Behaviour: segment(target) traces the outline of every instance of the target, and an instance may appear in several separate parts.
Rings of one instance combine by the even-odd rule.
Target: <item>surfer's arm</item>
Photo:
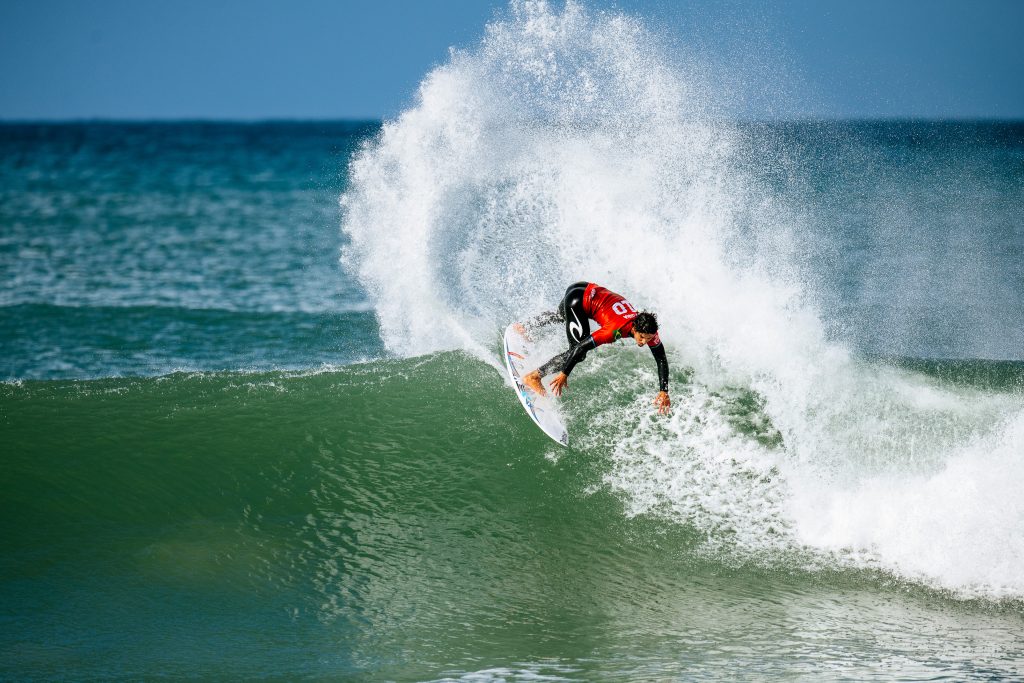
[[[660,343],[649,347],[657,365],[659,381],[659,391],[667,394],[669,382],[669,369],[667,359],[667,355],[663,344]]]
[[[655,359],[658,369],[659,383],[659,391],[655,398],[654,403],[660,414],[667,414],[671,406],[671,402],[668,393],[668,368],[667,355],[663,345],[657,337],[658,343],[653,345],[649,345],[651,352]]]

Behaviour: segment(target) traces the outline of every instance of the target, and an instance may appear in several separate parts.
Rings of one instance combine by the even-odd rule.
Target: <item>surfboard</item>
[[[546,359],[530,356],[534,345],[516,331],[514,322],[506,328],[504,335],[504,348],[505,364],[510,378],[520,401],[529,416],[545,434],[563,446],[568,446],[568,433],[558,413],[556,402],[550,392],[545,396],[539,396],[523,384],[521,377],[533,369]]]

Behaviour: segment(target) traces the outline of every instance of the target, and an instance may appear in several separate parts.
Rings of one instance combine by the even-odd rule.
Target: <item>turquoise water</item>
[[[1024,124],[1013,122],[736,122],[718,115],[716,96],[631,19],[575,9],[495,20],[484,40],[431,71],[405,112],[388,122],[0,124],[0,470],[0,677],[13,679],[300,678],[351,680],[1014,680],[1024,677],[1024,324]],[[622,344],[600,349],[574,371],[562,407],[571,447],[562,450],[531,424],[503,380],[499,333],[508,322],[551,307],[567,283],[594,279],[659,312],[671,367],[672,416],[654,414],[655,368],[647,354]]]

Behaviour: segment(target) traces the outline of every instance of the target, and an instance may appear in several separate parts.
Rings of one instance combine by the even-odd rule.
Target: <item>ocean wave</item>
[[[223,512],[257,506],[266,483],[236,481],[227,500],[207,485],[190,490],[192,479],[211,467],[225,478],[215,488],[255,467],[269,473],[314,457],[325,474],[343,469],[349,482],[373,479],[332,493],[329,510],[344,509],[358,499],[399,502],[410,493],[404,462],[432,470],[416,487],[443,485],[451,500],[474,501],[486,511],[480,519],[451,524],[506,526],[503,467],[513,467],[524,480],[516,495],[565,498],[569,516],[598,514],[607,526],[630,518],[680,526],[680,552],[707,563],[813,571],[878,571],[966,598],[1019,600],[1023,598],[1017,537],[1021,512],[1012,493],[1020,475],[1013,446],[1020,437],[1021,419],[996,419],[1021,399],[1017,391],[985,394],[990,414],[959,412],[956,400],[947,404],[947,424],[923,422],[893,452],[849,462],[794,462],[760,395],[744,387],[707,386],[679,371],[674,378],[674,412],[668,419],[654,415],[646,388],[656,380],[640,356],[621,352],[580,368],[563,403],[570,430],[570,450],[550,457],[547,439],[529,421],[495,369],[461,352],[291,371],[179,373],[153,378],[15,382],[2,385],[5,440],[38,477],[56,482],[63,501],[87,500],[86,506],[116,506],[100,516],[146,515],[151,496],[178,510],[220,508]],[[283,505],[309,509],[307,485],[286,484],[276,495]],[[962,432],[977,435],[953,457],[932,453],[927,438],[942,446]],[[104,463],[93,477],[65,479],[60,473],[68,461]],[[109,489],[108,477],[136,482],[139,491],[97,500],[95,493]],[[975,392],[968,374],[963,384],[947,383],[932,390],[958,396]],[[79,519],[98,513],[65,507],[38,520],[45,528],[59,513]],[[933,383],[927,376],[906,374],[903,382]]]
[[[811,207],[794,204],[786,183],[799,184],[791,149],[752,145],[740,127],[721,123],[717,99],[688,65],[668,56],[642,22],[622,14],[592,12],[573,2],[558,10],[543,2],[514,2],[509,16],[491,23],[480,46],[458,52],[424,79],[415,102],[354,156],[343,204],[344,261],[374,301],[386,349],[401,357],[459,349],[499,368],[491,342],[506,323],[553,307],[567,283],[591,279],[625,294],[637,306],[657,310],[672,367],[692,369],[693,383],[675,388],[676,415],[668,419],[651,418],[634,385],[655,386],[632,370],[586,398],[602,408],[583,421],[584,443],[613,455],[605,483],[623,499],[630,514],[654,514],[693,528],[751,558],[803,549],[861,567],[883,566],[899,576],[994,599],[1024,595],[1024,574],[1019,569],[1021,512],[1005,503],[1006,489],[996,486],[964,508],[941,474],[957,470],[982,491],[995,485],[986,472],[999,471],[1011,487],[1024,485],[1024,472],[1006,465],[999,453],[1020,447],[1015,423],[1024,408],[1021,393],[953,386],[890,365],[867,362],[833,334],[821,311],[820,280],[806,269],[806,254],[817,248]],[[737,426],[727,386],[751,398],[772,439],[758,439]],[[918,509],[930,505],[952,509],[940,515]]]

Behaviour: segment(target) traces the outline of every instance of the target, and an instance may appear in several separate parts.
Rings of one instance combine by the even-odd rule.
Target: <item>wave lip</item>
[[[584,279],[600,282],[659,314],[670,359],[677,412],[671,420],[650,420],[639,386],[650,387],[649,369],[623,350],[601,349],[573,378],[589,393],[572,399],[602,406],[594,412],[581,408],[569,434],[598,434],[582,441],[612,454],[606,482],[633,514],[654,514],[700,531],[752,559],[809,552],[821,561],[876,567],[964,595],[1024,596],[1024,571],[1013,527],[1021,512],[1004,501],[1013,487],[1024,488],[1024,473],[1005,455],[1020,447],[1021,394],[1005,387],[967,388],[865,359],[831,336],[820,305],[827,300],[806,266],[806,256],[819,247],[811,213],[792,186],[810,185],[784,135],[764,146],[752,128],[724,123],[716,114],[724,109],[701,64],[668,57],[655,35],[635,18],[569,3],[561,11],[544,2],[514,2],[506,16],[491,23],[481,44],[458,52],[424,78],[416,101],[353,157],[349,188],[341,198],[344,234],[351,240],[342,257],[375,304],[385,347],[401,357],[459,348],[500,369],[493,344],[508,321],[553,307],[567,283]],[[581,379],[602,372],[604,386]]]

